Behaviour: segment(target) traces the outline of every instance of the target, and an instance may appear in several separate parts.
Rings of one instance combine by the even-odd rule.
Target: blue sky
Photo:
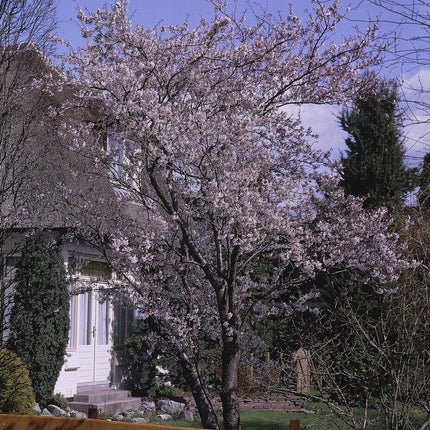
[[[193,25],[198,22],[200,16],[209,17],[211,16],[213,9],[212,5],[205,0],[131,0],[129,6],[129,10],[134,13],[134,22],[138,23],[147,27],[151,27],[161,21],[165,24],[179,24],[188,18]],[[111,2],[104,0],[57,0],[57,7],[58,17],[61,24],[60,32],[62,33],[66,30],[73,31],[74,25],[72,21],[76,15],[75,11],[78,6],[93,11],[105,4]],[[312,4],[311,0],[263,0],[256,2],[264,8],[274,11],[289,12],[290,2],[299,16],[306,8],[312,8]],[[246,1],[241,0],[237,1],[238,7],[246,7]],[[229,2],[234,4],[234,0]]]
[[[130,0],[129,10],[133,15],[133,22],[150,28],[160,22],[168,25],[173,24],[180,24],[187,20],[193,25],[197,25],[200,17],[210,18],[213,12],[213,7],[207,0]],[[79,29],[76,17],[76,11],[78,7],[92,11],[114,1],[98,0],[56,0],[59,24],[58,33],[62,36],[72,40],[77,44],[83,42],[79,35]],[[279,11],[284,14],[288,13],[291,6],[296,14],[303,18],[306,10],[313,10],[312,0],[252,0],[248,3],[248,0],[231,0],[228,2],[241,10],[245,8],[249,9],[249,4],[257,11],[261,8],[275,12]],[[373,19],[381,14],[381,10],[362,0],[340,0],[343,11],[348,6],[352,7],[348,16],[356,22],[347,21],[336,31],[339,37],[343,34],[351,32],[352,25],[365,25],[366,21]]]
[[[146,27],[152,27],[161,21],[164,25],[180,24],[186,20],[193,26],[197,24],[201,16],[210,18],[213,12],[213,6],[205,0],[130,0],[129,10],[133,15],[133,23],[142,25]],[[336,122],[340,111],[336,107],[318,106],[308,106],[301,109],[301,113],[304,124],[313,128],[319,135],[316,145],[324,149],[333,149],[333,158],[339,158],[339,152],[345,149],[344,141],[345,135]],[[83,44],[76,15],[78,7],[94,11],[105,4],[107,0],[57,0],[58,35],[64,39],[71,41],[74,46]],[[374,19],[378,17],[382,20],[391,18],[387,13],[370,4],[367,0],[339,0],[343,10],[349,5],[351,9],[348,15],[348,19],[336,30],[336,40],[351,32],[354,26],[365,27],[370,19]],[[421,157],[429,150],[430,138],[425,136],[429,130],[428,126],[410,126],[404,129],[407,138],[405,145],[408,150],[409,162],[416,165]],[[304,17],[306,9],[312,10],[313,5],[311,0],[259,0],[250,2],[275,12],[288,13],[291,4],[297,16]],[[418,82],[430,85],[430,67],[426,69],[413,68],[396,63],[383,72],[394,77],[403,77],[408,82]],[[417,27],[403,26],[394,30],[405,39],[416,34]],[[248,2],[243,0],[237,2],[229,1],[239,8],[246,7]],[[381,32],[388,32],[393,30],[393,26],[384,23],[381,27]]]

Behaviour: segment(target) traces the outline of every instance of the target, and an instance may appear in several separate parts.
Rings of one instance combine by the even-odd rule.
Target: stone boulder
[[[160,399],[157,401],[157,405],[158,409],[162,411],[172,415],[177,413],[181,413],[184,409],[185,408],[185,404],[180,402],[178,402],[168,399]]]
[[[87,414],[84,413],[80,411],[73,410],[69,410],[70,416],[73,418],[83,419],[87,418]]]
[[[188,410],[185,410],[183,411],[184,415],[184,419],[187,421],[194,421],[194,415],[192,411]]]
[[[141,424],[145,424],[149,423],[149,420],[143,417],[136,417],[131,419],[132,422]]]
[[[121,413],[118,415],[123,417],[123,419],[130,419],[134,417],[136,413],[135,411],[125,411]]]
[[[66,411],[55,405],[51,404],[50,403],[47,407],[47,408],[52,415],[57,417],[64,416],[71,416]]]
[[[151,401],[144,401],[143,403],[142,401],[141,409],[145,411],[152,411],[156,410],[156,407],[155,402]]]

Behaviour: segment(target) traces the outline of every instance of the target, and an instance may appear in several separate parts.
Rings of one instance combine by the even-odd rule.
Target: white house
[[[118,209],[109,203],[115,201],[113,188],[109,194],[96,177],[89,179],[78,173],[91,168],[86,159],[72,151],[58,132],[58,125],[49,114],[50,107],[61,102],[56,95],[44,94],[25,86],[54,66],[33,46],[18,47],[0,54],[0,76],[5,84],[0,90],[0,114],[4,120],[0,121],[0,253],[3,259],[3,275],[0,281],[0,343],[7,335],[7,313],[11,306],[6,299],[12,297],[11,282],[25,233],[33,228],[40,229],[56,237],[67,234],[62,241],[62,253],[69,275],[73,278],[72,289],[76,294],[71,295],[69,342],[64,363],[54,391],[72,398],[81,387],[96,385],[120,385],[121,377],[114,350],[114,338],[123,340],[127,330],[123,311],[119,308],[115,316],[113,304],[102,294],[108,283],[115,281],[114,275],[100,253],[72,235],[77,215],[87,216],[90,210],[85,204],[86,199],[90,200],[103,199],[106,211]],[[77,198],[68,195],[67,188],[76,190]],[[114,319],[119,316],[115,327],[118,335],[114,335]],[[13,57],[7,61],[2,56],[9,55],[13,52]],[[68,204],[72,213],[68,214]]]
[[[105,292],[109,283],[115,282],[114,276],[107,262],[92,247],[71,241],[63,243],[62,254],[71,283],[69,342],[66,351],[65,361],[57,381],[54,392],[60,393],[69,398],[73,397],[77,392],[79,388],[97,385],[120,387],[122,376],[116,355],[115,346],[120,347],[123,345],[114,345],[114,339],[122,343],[127,335],[127,326],[129,322],[124,319],[124,315],[131,313],[116,305],[116,314],[111,300],[107,298]],[[15,271],[15,266],[19,259],[19,249],[16,244],[24,239],[23,233],[14,233],[13,238],[9,237],[9,243],[13,242],[13,248],[4,249],[2,284],[6,286],[3,290],[3,302],[1,307],[6,320],[11,307],[11,299],[13,295],[13,278]],[[4,329],[2,333],[3,341],[7,339],[8,334],[7,321],[3,321]],[[46,231],[47,235],[58,234],[58,231]],[[119,318],[114,325],[114,317]]]
[[[69,243],[64,246],[63,255],[66,266],[71,269],[69,273],[74,271],[73,266],[80,267],[79,273],[75,273],[75,281],[71,288],[82,289],[82,293],[71,296],[70,307],[70,320],[69,341],[66,353],[65,362],[58,378],[54,391],[62,394],[67,397],[73,397],[77,392],[78,387],[97,384],[111,385],[112,381],[114,358],[113,307],[109,299],[104,298],[103,291],[106,287],[105,281],[112,279],[112,273],[107,263],[95,255],[93,250],[85,246]]]

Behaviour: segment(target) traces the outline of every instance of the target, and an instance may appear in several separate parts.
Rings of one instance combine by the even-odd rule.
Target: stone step
[[[91,389],[86,391],[82,390],[79,390],[73,399],[74,402],[87,403],[93,404],[106,402],[113,401],[120,401],[128,399],[130,396],[128,391],[124,390],[117,390],[109,389],[95,390]]]
[[[88,413],[88,409],[90,405],[97,408],[101,412],[115,414],[125,411],[129,409],[138,409],[141,404],[141,400],[142,399],[138,398],[129,397],[125,399],[104,401],[91,403],[85,402],[73,401],[69,402],[69,406],[71,409],[79,411],[84,413]]]
[[[78,385],[77,389],[78,393],[82,392],[95,391],[112,389],[110,383],[106,381],[107,382],[98,382],[81,385]]]
[[[89,406],[96,407],[99,411],[107,413],[117,414],[128,409],[138,409],[141,403],[141,399],[131,397],[129,391],[123,390],[115,390],[104,384],[99,384],[97,385],[93,385],[78,387],[77,393],[69,404],[70,408],[87,414]]]

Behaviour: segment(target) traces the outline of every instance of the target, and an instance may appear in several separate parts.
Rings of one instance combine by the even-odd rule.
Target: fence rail
[[[102,430],[197,430],[195,429],[174,427],[172,426],[130,423],[90,419],[81,419],[54,417],[15,415],[0,414],[0,429],[13,430]]]

